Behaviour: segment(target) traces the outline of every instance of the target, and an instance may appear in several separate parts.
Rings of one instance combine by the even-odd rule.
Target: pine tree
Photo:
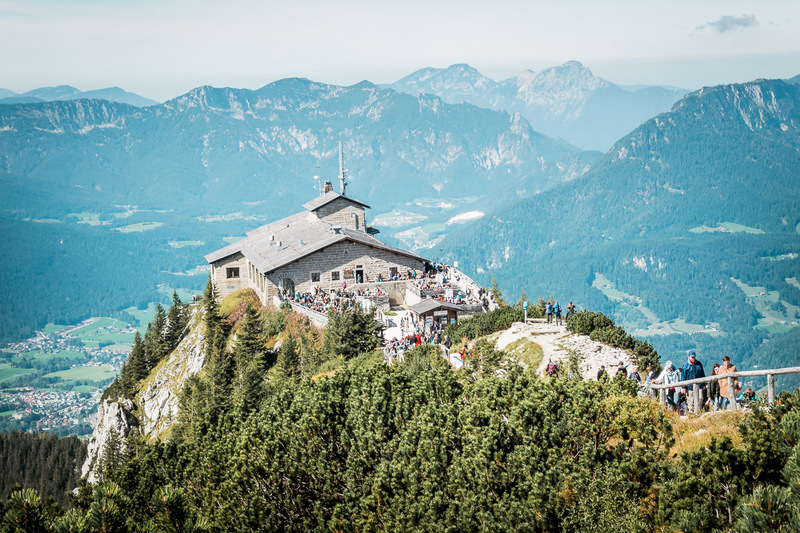
[[[156,313],[153,321],[149,323],[146,331],[144,341],[148,372],[158,364],[158,363],[167,353],[165,340],[166,326],[166,314],[160,303],[156,304]]]
[[[168,353],[174,350],[177,346],[181,339],[189,319],[187,305],[182,302],[176,291],[173,291],[172,303],[166,321],[165,344]]]
[[[492,273],[491,287],[490,292],[493,296],[495,301],[499,307],[507,307],[507,303],[506,303],[498,282],[494,274]]]
[[[133,346],[130,354],[126,363],[126,367],[129,369],[129,373],[131,380],[137,383],[148,375],[148,370],[144,346],[141,334],[137,331],[135,334]]]
[[[296,380],[300,372],[300,356],[297,343],[293,336],[288,333],[284,339],[279,352],[278,359],[278,373],[281,378],[287,380]]]
[[[325,328],[323,336],[323,351],[329,359],[342,355],[346,361],[358,355],[371,352],[378,348],[382,341],[383,327],[375,321],[370,313],[365,313],[358,306],[344,310],[340,313],[330,313],[328,323]]]
[[[233,388],[234,403],[250,411],[257,406],[263,398],[264,374],[266,369],[264,339],[264,325],[260,315],[253,305],[249,305],[246,310],[244,319],[234,347],[235,373]]]

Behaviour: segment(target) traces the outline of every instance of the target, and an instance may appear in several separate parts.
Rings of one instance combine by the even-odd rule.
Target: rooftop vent
[[[340,234],[342,227],[338,225],[334,225],[330,228],[333,230],[334,234]]]

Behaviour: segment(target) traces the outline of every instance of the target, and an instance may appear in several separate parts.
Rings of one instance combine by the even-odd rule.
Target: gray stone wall
[[[212,263],[212,280],[215,285],[220,296],[222,298],[242,288],[251,286],[251,276],[249,263],[243,254],[237,253],[233,255]],[[228,268],[239,268],[239,278],[227,278]]]
[[[387,280],[390,267],[396,267],[401,274],[414,269],[421,271],[423,267],[423,261],[388,251],[349,241],[338,243],[269,274],[268,278],[269,282],[265,296],[269,298],[277,294],[280,281],[286,277],[293,281],[296,291],[302,292],[311,292],[316,285],[326,290],[340,288],[345,281],[349,287],[356,283],[355,275],[359,265],[364,272],[365,280],[375,281],[380,273]],[[311,274],[318,271],[320,278],[318,282],[311,282]],[[332,272],[339,272],[339,280],[333,279]]]
[[[365,230],[365,210],[361,207],[346,200],[338,197],[337,199],[321,207],[315,211],[320,218],[331,223],[340,225],[344,227],[356,229],[363,231]],[[354,218],[353,214],[357,215]]]

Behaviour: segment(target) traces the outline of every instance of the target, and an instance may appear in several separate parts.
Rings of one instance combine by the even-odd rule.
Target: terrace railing
[[[732,410],[737,410],[737,392],[734,384],[736,378],[755,377],[767,376],[767,401],[771,404],[775,399],[775,375],[800,374],[800,367],[789,367],[787,368],[732,372],[720,374],[669,384],[660,384],[650,383],[650,396],[654,399],[657,390],[660,403],[665,403],[668,389],[673,388],[682,388],[688,385],[700,385],[724,379],[728,379],[729,402]],[[699,413],[701,408],[700,404],[701,394],[701,387],[693,386],[692,391],[686,391],[694,396],[694,412]]]

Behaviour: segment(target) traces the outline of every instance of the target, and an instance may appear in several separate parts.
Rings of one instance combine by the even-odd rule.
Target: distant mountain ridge
[[[604,309],[650,336],[659,351],[700,346],[718,353],[725,350],[744,357],[773,336],[797,327],[800,320],[800,289],[796,284],[800,231],[800,87],[777,80],[760,80],[749,83],[708,87],[686,96],[668,112],[654,117],[623,138],[582,177],[498,211],[448,236],[440,245],[445,260],[458,262],[466,272],[484,282],[491,271],[513,295],[524,289],[530,296],[565,295],[594,309]],[[711,335],[670,334],[675,319],[694,324]]]
[[[325,163],[323,179],[335,178],[338,142],[343,140],[353,194],[381,209],[391,209],[401,203],[424,197],[485,197],[486,210],[580,175],[596,156],[585,157],[577,148],[535,132],[521,115],[488,110],[465,104],[451,105],[431,95],[411,96],[364,83],[347,88],[300,79],[278,80],[258,90],[200,87],[160,105],[143,108],[101,101],[55,101],[38,105],[0,105],[0,155],[15,187],[40,179],[45,190],[79,198],[100,197],[111,203],[134,202],[167,207],[175,194],[190,204],[234,208],[256,198],[281,198],[276,208],[290,212],[313,196],[312,179],[318,159]]]
[[[457,103],[464,101],[483,107],[518,112],[528,119],[534,129],[550,136],[559,137],[585,149],[606,151],[616,141],[647,119],[667,110],[689,90],[653,86],[637,89],[623,88],[594,75],[578,61],[571,61],[562,65],[535,72],[527,70],[514,77],[498,82],[491,80],[469,65],[457,64],[444,69],[427,68],[419,70],[391,84],[383,85],[395,90],[412,94],[428,93],[438,95],[446,102]]]
[[[54,87],[42,87],[21,94],[5,89],[0,88],[0,104],[38,103],[43,102],[83,99],[97,99],[132,105],[138,107],[145,107],[158,104],[158,102],[124,90],[118,87],[113,87],[87,91],[81,91],[73,86],[61,85]]]

